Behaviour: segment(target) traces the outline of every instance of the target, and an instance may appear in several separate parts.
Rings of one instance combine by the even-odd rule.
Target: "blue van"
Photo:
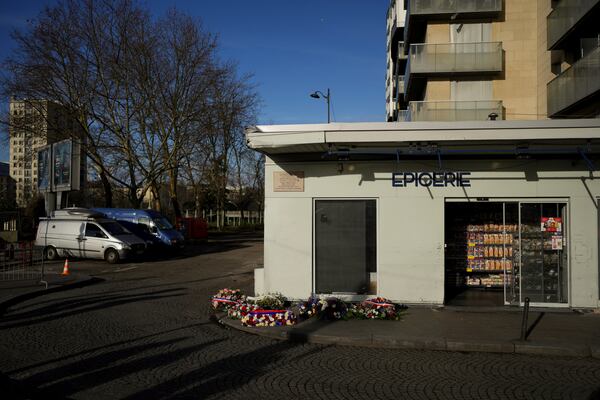
[[[164,245],[170,248],[182,248],[184,243],[184,237],[163,215],[156,211],[152,210],[125,209],[121,208],[94,208],[93,210],[104,214],[109,218],[134,224],[142,225],[146,226],[149,232]]]

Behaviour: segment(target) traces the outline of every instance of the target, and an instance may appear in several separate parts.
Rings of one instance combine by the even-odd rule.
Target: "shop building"
[[[306,298],[312,294],[340,296],[352,301],[377,294],[397,302],[412,304],[488,306],[520,306],[528,297],[534,305],[553,307],[594,308],[600,307],[598,246],[600,183],[596,170],[600,153],[600,120],[574,120],[378,123],[261,126],[247,130],[248,146],[265,154],[265,234],[264,267],[255,271],[255,293],[279,292],[291,298]]]

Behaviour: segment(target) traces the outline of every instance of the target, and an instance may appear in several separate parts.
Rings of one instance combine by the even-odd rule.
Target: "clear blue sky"
[[[386,12],[390,0],[234,0],[226,1],[206,0],[202,1],[148,0],[144,1],[155,15],[161,15],[169,8],[174,7],[201,19],[206,29],[218,35],[221,58],[238,61],[241,72],[252,72],[263,104],[259,118],[259,124],[316,123],[326,122],[326,102],[308,97],[312,91],[330,88],[335,121],[385,121],[385,44]],[[10,33],[13,29],[26,27],[27,20],[35,17],[44,6],[55,1],[20,0],[16,1],[0,1],[0,58],[4,59],[12,49]],[[8,158],[7,142],[0,139],[0,161]],[[0,105],[6,109],[8,100],[2,99]]]

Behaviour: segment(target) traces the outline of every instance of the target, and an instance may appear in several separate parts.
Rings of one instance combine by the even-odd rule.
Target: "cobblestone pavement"
[[[600,361],[592,359],[556,358],[501,354],[457,353],[293,344],[224,329],[209,321],[209,296],[221,287],[236,286],[251,291],[253,264],[262,258],[262,241],[246,236],[239,239],[206,245],[202,254],[172,261],[159,261],[110,267],[100,262],[72,262],[72,268],[101,275],[107,281],[95,285],[40,297],[14,307],[0,322],[0,370],[24,391],[40,398],[62,397],[78,399],[198,399],[203,398],[262,399],[266,398],[377,399],[382,398],[405,399],[581,399],[600,398]]]

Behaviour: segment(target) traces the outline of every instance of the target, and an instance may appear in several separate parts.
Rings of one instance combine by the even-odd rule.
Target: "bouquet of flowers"
[[[227,314],[229,318],[234,319],[241,319],[245,317],[249,313],[260,309],[260,306],[255,304],[245,303],[237,303],[231,306],[227,310]]]
[[[287,300],[282,294],[278,293],[274,293],[270,294],[266,294],[256,299],[255,303],[263,309],[280,309],[284,308],[284,306]]]
[[[362,319],[400,320],[401,312],[407,308],[405,306],[393,303],[384,298],[378,297],[376,298],[368,299],[361,303],[353,305],[348,311],[347,315],[347,319],[353,318]]]
[[[289,310],[255,310],[247,313],[241,320],[242,326],[285,326],[294,325],[296,322],[296,318],[293,312]]]
[[[233,289],[226,288],[219,290],[217,294],[213,295],[211,302],[213,309],[217,311],[224,311],[235,305],[244,301],[246,297],[243,294],[240,289]]]
[[[304,319],[310,318],[318,314],[321,308],[320,299],[315,297],[310,297],[308,300],[299,304],[299,316]]]
[[[321,299],[316,297],[310,297],[307,301],[300,304],[299,307],[299,315],[303,318],[307,319],[314,316],[317,316],[322,319],[331,320],[335,320],[342,319],[345,315],[347,311],[347,306],[343,301],[337,298],[333,297],[325,299]]]

